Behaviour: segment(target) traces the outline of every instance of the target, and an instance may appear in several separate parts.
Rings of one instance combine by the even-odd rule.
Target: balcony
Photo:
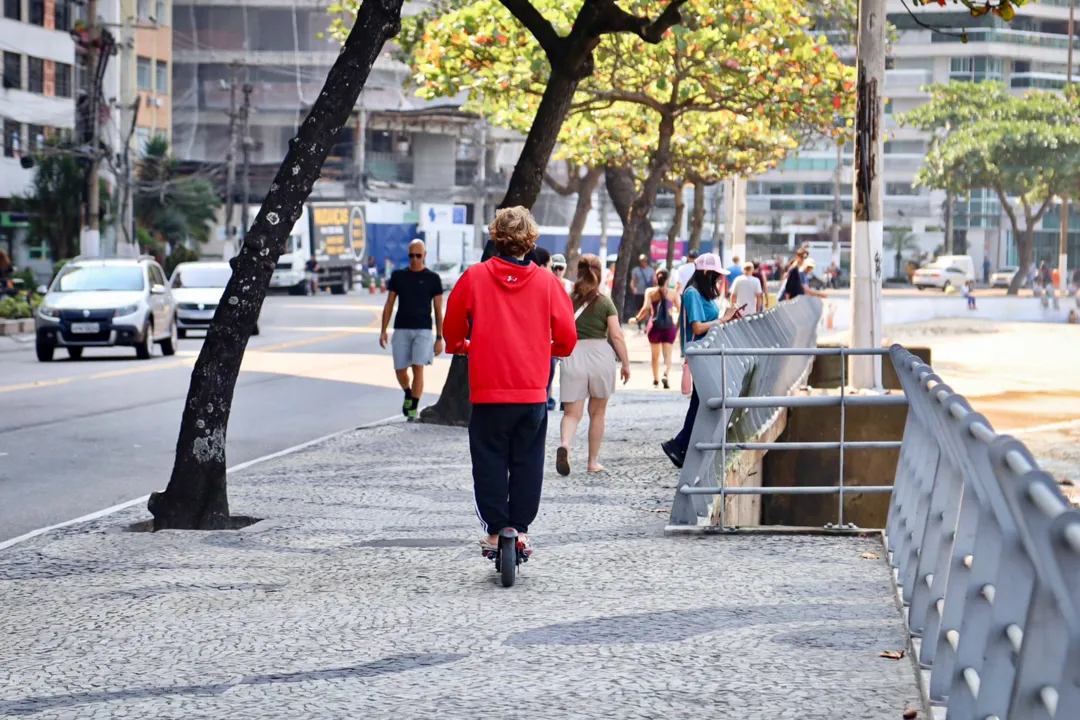
[[[365,168],[369,181],[397,184],[411,184],[414,180],[414,169],[413,160],[411,156],[394,153],[374,152],[366,152],[365,157]]]
[[[1010,78],[1010,87],[1014,88],[1025,89],[1033,88],[1038,89],[1060,90],[1064,88],[1066,84],[1066,75],[1054,73],[1033,72],[1019,73],[1013,72]]]
[[[966,31],[968,43],[980,43],[997,42],[1011,44],[1064,50],[1068,48],[1068,35],[1008,29],[1009,28],[972,28]],[[961,35],[934,33],[930,39],[931,43],[958,43],[963,42]],[[1073,38],[1073,48],[1080,48],[1080,38]]]
[[[925,69],[892,69],[886,70],[885,81],[885,87],[887,92],[897,89],[917,89],[932,82],[932,71]]]

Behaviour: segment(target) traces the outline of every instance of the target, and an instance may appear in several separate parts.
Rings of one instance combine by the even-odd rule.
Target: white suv
[[[80,359],[85,347],[133,346],[139,359],[150,359],[155,344],[161,344],[163,355],[174,355],[177,343],[176,307],[161,267],[153,258],[144,257],[137,259],[77,258],[65,264],[54,280],[35,315],[37,356],[40,361],[52,361],[56,347],[64,347],[71,359]]]

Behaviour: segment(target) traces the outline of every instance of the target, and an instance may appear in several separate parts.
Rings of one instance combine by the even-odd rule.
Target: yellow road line
[[[10,385],[0,387],[0,394],[65,385],[73,382],[106,379],[170,369],[185,366],[194,366],[195,358],[185,359],[166,362],[156,362],[152,364],[129,368],[118,369],[85,375],[72,376]],[[313,337],[285,342],[250,350],[250,353],[263,353],[289,349],[347,337],[353,334],[352,332],[336,332]]]

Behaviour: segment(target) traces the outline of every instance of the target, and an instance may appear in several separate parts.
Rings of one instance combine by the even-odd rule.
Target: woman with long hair
[[[661,269],[656,273],[657,285],[646,290],[643,308],[630,322],[640,324],[648,318],[648,327],[647,336],[650,343],[654,389],[662,382],[665,389],[670,388],[669,379],[672,363],[673,344],[678,334],[677,324],[671,312],[679,313],[680,301],[676,291],[668,287],[670,275],[669,270]],[[662,354],[664,364],[664,374],[660,376],[660,360]]]
[[[615,355],[621,363],[621,374],[624,384],[629,380],[630,374],[628,353],[615,305],[607,295],[601,292],[602,268],[600,258],[589,253],[579,258],[576,281],[570,296],[574,308],[578,342],[571,355],[562,361],[560,392],[564,410],[561,426],[561,444],[556,455],[556,468],[560,475],[570,475],[570,444],[585,411],[585,404],[588,399],[589,426],[587,470],[592,473],[604,470],[598,459],[605,428],[606,406],[616,387]]]
[[[706,253],[695,259],[695,271],[682,298],[682,312],[680,316],[680,325],[683,330],[683,355],[687,336],[696,341],[701,339],[714,327],[736,318],[740,315],[737,308],[729,307],[722,316],[718,302],[723,296],[722,282],[728,271],[723,268],[720,257],[712,253]],[[662,449],[676,467],[682,468],[699,404],[698,394],[694,385],[691,394],[691,398],[682,429],[675,438],[662,443]]]

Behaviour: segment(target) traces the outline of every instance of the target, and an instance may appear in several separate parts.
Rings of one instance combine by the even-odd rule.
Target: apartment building
[[[172,10],[171,0],[120,0],[122,50],[115,60],[119,67],[121,93],[115,104],[120,112],[120,125],[124,138],[131,134],[131,148],[137,157],[151,138],[162,137],[171,141],[172,116],[172,55],[173,33],[171,20]],[[137,97],[138,110],[133,109]]]
[[[22,267],[41,256],[42,248],[27,248],[24,243],[26,218],[14,212],[12,199],[27,192],[33,177],[33,170],[22,167],[21,157],[44,143],[45,139],[60,129],[71,130],[75,122],[75,45],[69,33],[75,21],[73,3],[68,0],[3,0],[3,15],[0,19],[0,50],[2,54],[2,85],[0,89],[0,131],[2,135],[2,154],[0,158],[0,246]]]
[[[189,171],[212,175],[224,191],[232,120],[240,125],[245,85],[250,86],[247,144],[250,166],[251,202],[257,203],[265,194],[290,142],[317,97],[339,50],[337,41],[323,36],[332,20],[322,0],[258,0],[241,6],[227,0],[176,0],[173,10],[173,152]],[[312,195],[313,199],[383,200],[409,207],[400,221],[415,223],[420,203],[467,204],[470,223],[482,193],[476,184],[483,157],[483,128],[476,118],[459,112],[455,102],[429,103],[414,97],[405,87],[409,69],[390,58],[388,51],[376,62],[350,122],[342,128]],[[242,185],[238,168],[235,197],[239,206]],[[238,161],[245,139],[237,127]],[[212,244],[204,252],[212,255],[219,250]]]
[[[932,252],[943,244],[945,194],[911,186],[928,148],[928,137],[913,129],[899,127],[894,117],[927,102],[928,96],[918,88],[930,83],[999,81],[1018,94],[1033,88],[1061,90],[1066,82],[1068,0],[1055,0],[1022,6],[1010,24],[991,16],[976,19],[960,7],[921,6],[914,10],[922,21],[946,32],[929,31],[914,21],[899,0],[889,0],[889,19],[898,30],[886,76],[885,227],[910,229],[922,250]],[[774,171],[752,179],[747,190],[747,232],[752,246],[792,245],[805,240],[828,240],[833,202],[833,182],[838,162],[837,148],[822,144],[805,148]],[[998,199],[988,190],[974,190],[969,199],[958,201],[953,210],[955,251],[971,254],[979,266],[987,256],[994,268],[1016,263],[1015,241]],[[1050,210],[1036,233],[1035,259],[1056,262],[1060,224],[1060,208]],[[846,241],[851,212],[851,146],[847,147],[840,160],[844,227],[842,234]],[[1080,259],[1080,213],[1074,208],[1070,221],[1070,267]],[[960,31],[966,31],[968,43],[961,42]]]

